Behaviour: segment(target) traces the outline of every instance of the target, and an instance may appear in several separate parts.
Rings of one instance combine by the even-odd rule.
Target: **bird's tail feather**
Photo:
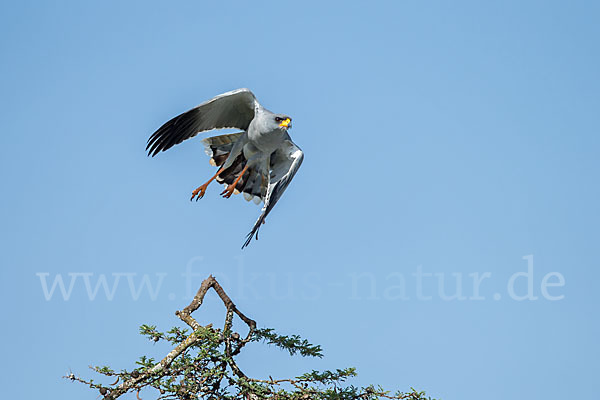
[[[220,166],[224,164],[235,143],[244,132],[237,132],[239,133],[228,134],[206,138],[202,140],[205,147],[205,152],[210,158],[211,165]]]

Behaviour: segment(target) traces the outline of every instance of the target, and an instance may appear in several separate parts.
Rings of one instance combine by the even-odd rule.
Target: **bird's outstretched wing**
[[[255,109],[259,105],[253,93],[248,89],[238,89],[220,95],[166,122],[149,138],[146,149],[149,155],[154,156],[160,152],[168,149],[177,144],[202,132],[214,129],[231,128],[246,130],[254,117]]]
[[[266,195],[264,199],[264,205],[261,211],[261,214],[248,235],[242,249],[249,245],[254,235],[258,240],[258,232],[266,217],[270,212],[281,197],[299,168],[303,160],[304,156],[303,151],[290,140],[289,138],[283,142],[282,146],[271,155],[271,170]]]

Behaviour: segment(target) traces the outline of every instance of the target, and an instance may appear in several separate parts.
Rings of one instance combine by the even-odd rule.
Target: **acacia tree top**
[[[202,283],[191,303],[176,314],[190,329],[174,327],[169,332],[159,332],[155,326],[145,325],[140,326],[140,333],[154,342],[167,341],[175,347],[159,362],[145,356],[139,358],[136,369],[117,372],[109,367],[91,367],[94,371],[115,381],[109,384],[97,382],[92,379],[84,379],[71,373],[64,378],[86,384],[91,388],[99,391],[105,400],[116,399],[127,392],[134,392],[139,400],[142,394],[151,398],[188,400],[193,399],[278,399],[282,400],[331,399],[363,399],[368,400],[384,398],[393,399],[426,400],[425,394],[412,389],[408,393],[398,392],[393,394],[376,386],[358,387],[344,384],[347,379],[356,375],[355,368],[338,369],[334,371],[313,371],[294,378],[262,379],[248,377],[236,363],[236,357],[248,342],[263,341],[286,350],[292,355],[323,357],[320,345],[314,345],[296,335],[286,336],[278,334],[271,329],[256,329],[256,322],[242,314],[213,276],[209,276]],[[223,328],[215,328],[211,323],[203,327],[190,315],[202,305],[205,296],[210,288],[214,289],[226,307],[226,316]],[[248,334],[243,338],[232,329],[234,313],[248,326]],[[156,394],[149,395],[152,388]]]

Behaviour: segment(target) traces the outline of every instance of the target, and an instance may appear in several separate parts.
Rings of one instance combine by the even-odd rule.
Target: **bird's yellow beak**
[[[289,118],[287,118],[281,122],[279,126],[282,127],[286,127],[286,129],[291,121],[291,119]]]

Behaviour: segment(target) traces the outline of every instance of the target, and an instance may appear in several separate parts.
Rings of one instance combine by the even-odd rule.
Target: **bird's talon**
[[[202,198],[203,198],[204,194],[205,194],[207,185],[206,184],[199,187],[192,192],[192,196],[190,200],[191,202],[196,196],[196,201],[197,201]]]
[[[233,184],[229,185],[227,187],[221,194],[224,198],[230,198],[234,192],[235,188],[235,185]]]

